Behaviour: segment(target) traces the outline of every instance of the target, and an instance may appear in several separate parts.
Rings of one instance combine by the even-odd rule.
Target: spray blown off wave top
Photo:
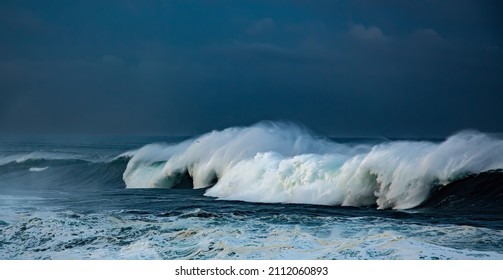
[[[292,124],[278,123],[261,123],[250,127],[232,128],[221,131],[216,131],[173,145],[154,144],[145,146],[135,152],[128,165],[123,177],[128,188],[176,187],[188,174],[193,180],[194,188],[212,187],[205,194],[223,199],[257,202],[273,202],[352,206],[363,206],[376,205],[380,208],[406,209],[420,205],[430,196],[433,190],[470,175],[503,168],[503,140],[482,133],[471,131],[460,132],[439,143],[423,141],[386,141],[376,144],[342,144],[313,136],[306,130]]]

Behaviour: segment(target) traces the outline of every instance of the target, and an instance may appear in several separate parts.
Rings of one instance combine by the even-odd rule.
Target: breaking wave
[[[325,138],[316,137],[306,129],[290,123],[263,122],[252,126],[214,131],[174,145],[160,144],[149,144],[130,154],[131,158],[123,175],[127,188],[171,188],[190,183],[186,179],[191,177],[193,188],[209,188],[204,194],[222,199],[260,202],[301,203],[327,205],[358,206],[376,205],[380,208],[406,209],[415,207],[425,202],[434,192],[450,183],[474,174],[503,168],[503,140],[490,135],[474,131],[464,131],[456,134],[439,143],[424,141],[386,141],[375,144],[359,144],[337,143]]]

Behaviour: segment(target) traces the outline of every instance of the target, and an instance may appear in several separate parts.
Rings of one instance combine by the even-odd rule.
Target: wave
[[[474,131],[464,131],[456,134],[439,143],[424,141],[387,141],[376,144],[359,144],[337,143],[325,138],[316,137],[305,128],[289,123],[263,122],[252,126],[230,128],[220,131],[214,131],[178,144],[149,144],[130,154],[131,158],[123,175],[127,188],[173,188],[187,183],[186,177],[192,178],[194,188],[209,188],[205,195],[221,199],[257,202],[303,203],[324,205],[365,206],[375,205],[379,208],[408,209],[423,204],[440,187],[474,174],[503,168],[503,140],[490,135]]]
[[[102,162],[111,162],[123,160],[128,160],[132,158],[136,152],[136,150],[130,150],[110,159],[107,158],[103,159],[96,158],[92,159],[80,154],[57,152],[34,152],[14,154],[4,155],[0,156],[0,166],[20,164],[43,161],[51,162],[78,161],[85,161],[97,163]]]
[[[45,152],[29,152],[31,153],[13,154],[9,155],[5,155],[0,158],[0,166],[12,164],[19,164],[31,161],[46,160],[77,160],[81,158],[77,155],[67,153]]]
[[[443,186],[441,186],[433,191],[429,199],[420,205],[419,208],[433,210],[439,209],[446,210],[454,210],[458,212],[460,210],[468,211],[471,216],[481,212],[486,213],[495,213],[497,220],[500,220],[501,212],[503,209],[503,170],[492,170],[476,174],[472,174]]]
[[[112,159],[106,160],[94,160],[86,159],[81,155],[75,155],[59,153],[39,152],[9,155],[0,158],[0,181],[9,182],[14,185],[18,184],[27,185],[33,184],[37,187],[44,186],[56,187],[61,186],[67,186],[80,187],[84,185],[90,185],[101,186],[106,185],[123,187],[122,175],[132,154],[124,154]]]

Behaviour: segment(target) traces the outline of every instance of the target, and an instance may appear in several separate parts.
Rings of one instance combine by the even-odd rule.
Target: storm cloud
[[[501,5],[498,1],[173,1],[4,1],[0,2],[0,133],[77,133],[190,135],[237,125],[247,125],[262,120],[286,120],[300,123],[324,135],[341,136],[442,136],[467,128],[489,131],[502,131],[503,65]]]

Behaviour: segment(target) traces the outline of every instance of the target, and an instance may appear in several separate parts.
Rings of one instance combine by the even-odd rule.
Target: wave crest
[[[357,206],[376,205],[380,208],[406,209],[419,205],[428,198],[433,189],[468,175],[490,170],[503,168],[503,140],[475,131],[460,132],[439,143],[423,141],[390,141],[374,145],[359,145],[341,144],[314,136],[305,129],[290,123],[271,123],[258,123],[250,127],[234,128],[211,132],[175,145],[151,144],[136,151],[122,176],[128,188],[174,187],[181,182],[185,174],[192,176],[194,188],[213,187],[206,191],[206,195],[224,199],[260,202],[304,203],[330,205]]]

